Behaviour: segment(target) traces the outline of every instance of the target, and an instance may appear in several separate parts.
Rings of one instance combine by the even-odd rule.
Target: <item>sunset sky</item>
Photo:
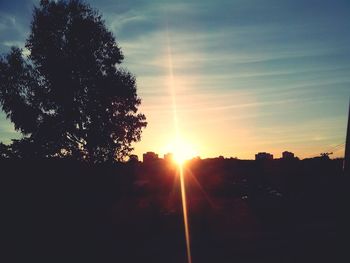
[[[154,151],[162,155],[171,149],[176,136],[173,114],[175,101],[179,131],[184,139],[202,158],[220,156],[253,159],[256,152],[263,151],[273,153],[275,157],[280,157],[283,150],[290,150],[301,158],[315,156],[325,151],[337,149],[333,157],[344,155],[344,147],[333,148],[345,142],[350,86],[350,0],[330,0],[234,0],[222,1],[202,0],[198,1],[102,0],[89,0],[90,5],[101,12],[108,28],[113,32],[125,56],[124,66],[137,77],[138,93],[142,100],[140,111],[147,116],[148,126],[144,131],[141,142],[135,144],[135,153],[139,155],[147,151]],[[29,32],[33,5],[40,1],[28,0],[0,1],[0,53],[6,53],[13,44],[22,47]],[[8,144],[11,138],[19,138],[19,134],[14,131],[13,125],[0,113],[0,140]]]

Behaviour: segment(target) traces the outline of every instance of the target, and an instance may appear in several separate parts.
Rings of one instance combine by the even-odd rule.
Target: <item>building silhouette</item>
[[[282,151],[282,159],[291,159],[295,158],[294,153],[288,151],[284,151],[283,153]]]
[[[271,160],[273,159],[273,155],[269,153],[265,152],[260,152],[256,154],[255,155],[255,160]]]
[[[143,161],[144,163],[148,163],[156,161],[159,159],[158,154],[157,154],[153,152],[147,152],[143,154]]]

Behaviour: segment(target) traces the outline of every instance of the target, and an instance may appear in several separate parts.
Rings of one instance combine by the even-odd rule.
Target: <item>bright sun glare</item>
[[[171,145],[170,150],[173,154],[173,156],[174,162],[180,165],[182,165],[185,161],[190,159],[196,156],[198,154],[197,153],[193,147],[192,146],[192,145],[180,139],[178,139],[174,141],[173,145]]]

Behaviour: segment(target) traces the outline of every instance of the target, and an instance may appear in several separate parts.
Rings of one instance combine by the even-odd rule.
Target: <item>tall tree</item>
[[[40,1],[40,6],[35,8],[31,25],[31,32],[25,45],[31,55],[24,57],[20,49],[12,48],[10,53],[0,59],[0,103],[7,116],[14,124],[16,129],[25,135],[22,145],[31,145],[33,155],[46,156],[66,155],[94,162],[102,162],[112,160],[120,160],[127,156],[132,149],[132,143],[140,140],[142,130],[147,124],[144,114],[138,113],[138,107],[142,101],[137,97],[135,77],[120,66],[124,57],[113,35],[106,27],[99,13],[84,2],[78,0],[62,1],[46,1]],[[21,145],[17,140],[15,145]]]

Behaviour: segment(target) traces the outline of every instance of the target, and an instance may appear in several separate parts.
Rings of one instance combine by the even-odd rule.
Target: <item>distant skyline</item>
[[[142,159],[142,154],[152,150],[162,156],[169,151],[176,138],[173,117],[173,100],[175,96],[178,125],[181,135],[202,158],[221,156],[252,160],[257,152],[268,152],[279,158],[284,150],[294,152],[300,159],[315,156],[345,142],[350,86],[350,1],[280,0],[181,1],[113,0],[87,1],[102,14],[107,26],[114,34],[125,56],[124,66],[136,76],[139,96],[143,100],[140,110],[147,116],[148,126],[143,132],[141,142],[135,144],[135,153]],[[0,2],[0,53],[6,53],[13,44],[22,47],[29,32],[33,5],[40,1],[30,0],[13,0]],[[9,143],[11,138],[19,138],[19,134],[15,132],[11,123],[0,112],[0,142]],[[344,146],[336,151],[332,157],[341,157],[344,153]],[[171,84],[170,70],[173,74],[173,84]]]

